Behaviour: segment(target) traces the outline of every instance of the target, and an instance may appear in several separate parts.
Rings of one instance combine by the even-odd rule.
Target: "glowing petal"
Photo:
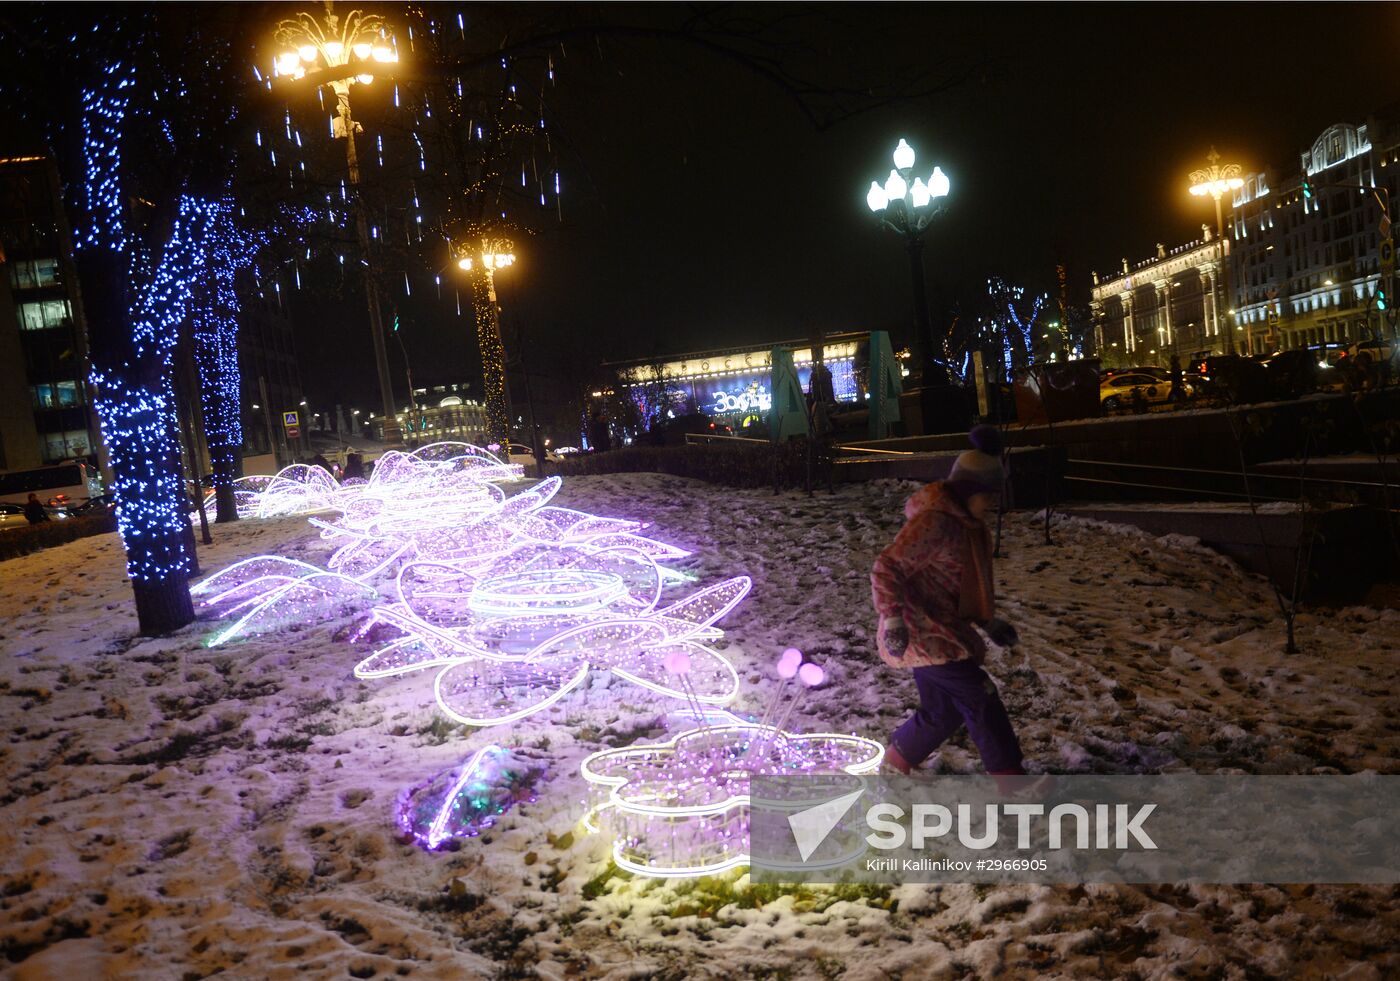
[[[677,603],[658,611],[656,617],[692,624],[696,629],[708,626],[720,619],[738,605],[751,589],[752,582],[749,577],[739,576],[703,589]],[[680,639],[688,635],[683,633],[678,635],[673,634],[673,639]]]
[[[551,662],[534,663],[481,661],[467,661],[451,665],[438,674],[434,684],[434,692],[441,710],[456,721],[471,725],[486,726],[508,723],[542,711],[561,699],[581,683],[589,672],[589,664],[570,661],[562,664]]]
[[[616,674],[661,694],[680,699],[689,697],[685,687],[702,703],[716,705],[729,704],[738,692],[739,679],[732,665],[718,653],[700,644],[679,642],[649,649],[643,655],[611,663],[606,656],[595,657],[594,662],[599,667],[610,666]],[[675,654],[685,654],[688,659],[688,669],[683,680],[666,669],[666,659]]]

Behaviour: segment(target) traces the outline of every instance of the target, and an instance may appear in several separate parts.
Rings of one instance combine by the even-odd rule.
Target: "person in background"
[[[1169,403],[1175,404],[1184,402],[1186,397],[1183,368],[1179,357],[1174,353],[1170,360],[1169,372],[1170,376],[1170,385],[1167,399]]]
[[[347,454],[346,461],[342,477],[343,480],[358,479],[362,480],[366,477],[362,455],[357,453]]]
[[[588,432],[590,447],[593,452],[598,453],[610,451],[612,443],[607,420],[601,411],[595,411],[591,419]]]
[[[32,526],[50,520],[44,506],[35,493],[30,492],[24,507],[24,513],[26,518]]]
[[[893,733],[884,761],[898,773],[910,774],[965,723],[989,775],[1024,775],[1022,750],[995,684],[981,667],[987,649],[978,627],[998,646],[1009,647],[1019,641],[1015,628],[995,616],[991,540],[984,518],[998,505],[1002,492],[1001,434],[992,426],[980,425],[968,434],[974,448],[959,455],[947,479],[921,488],[905,504],[906,523],[893,542],[875,560],[871,577],[874,604],[880,617],[877,641],[880,657],[891,666],[911,671],[919,697],[919,709]]]

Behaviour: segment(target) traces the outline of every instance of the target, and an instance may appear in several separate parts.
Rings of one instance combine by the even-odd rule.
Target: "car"
[[[112,494],[104,494],[88,498],[82,502],[67,507],[67,513],[72,516],[81,516],[114,510],[116,506],[116,497]]]
[[[1099,396],[1104,409],[1111,412],[1129,407],[1140,397],[1149,403],[1166,401],[1170,386],[1170,381],[1150,374],[1135,372],[1120,372],[1101,380]]]
[[[0,503],[0,530],[7,530],[27,527],[29,523],[25,514],[24,505],[10,502]],[[44,510],[50,520],[66,520],[69,516],[68,512],[61,508],[45,504]]]
[[[689,413],[668,418],[654,426],[645,436],[645,440],[655,445],[678,445],[688,442],[687,436],[726,436],[733,435],[733,429],[726,424],[714,421],[711,417],[703,413]]]
[[[536,461],[533,449],[525,444],[515,443],[510,443],[507,448],[508,452],[508,463],[519,464],[531,467],[535,465]],[[546,449],[544,458],[549,461],[558,461],[560,457]]]
[[[7,530],[16,529],[29,526],[22,505],[10,503],[0,503],[0,530]]]
[[[1400,347],[1394,339],[1360,341],[1351,345],[1347,350],[1348,357],[1364,372],[1376,374],[1393,373],[1400,365],[1397,365],[1397,356],[1400,356]]]
[[[1243,404],[1265,401],[1271,397],[1268,371],[1261,361],[1237,355],[1214,355],[1195,363],[1193,367],[1199,374],[1200,383],[1199,394],[1212,401],[1230,404]]]
[[[1348,357],[1359,358],[1364,354],[1373,362],[1392,359],[1396,353],[1396,345],[1394,340],[1390,339],[1381,340],[1367,340],[1354,343],[1347,350]]]
[[[1264,362],[1274,396],[1283,399],[1295,399],[1317,391],[1319,387],[1321,370],[1317,352],[1304,349],[1295,349],[1278,353]]]
[[[1169,383],[1171,377],[1169,369],[1153,366],[1141,366],[1128,368],[1106,369],[1100,371],[1100,378],[1101,382],[1118,375],[1129,374],[1149,375]]]

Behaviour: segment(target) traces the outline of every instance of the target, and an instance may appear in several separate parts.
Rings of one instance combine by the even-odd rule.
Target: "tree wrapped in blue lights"
[[[87,327],[93,397],[112,471],[112,489],[141,631],[149,636],[174,630],[194,619],[187,580],[196,563],[189,518],[190,502],[183,480],[172,367],[182,331],[187,330],[206,279],[217,274],[210,251],[225,204],[210,202],[229,181],[231,121],[241,93],[227,83],[229,17],[226,12],[132,6],[108,11],[76,5],[50,8],[29,36],[18,37],[0,71],[8,102],[46,137],[66,187]]]
[[[1009,285],[998,276],[987,281],[987,292],[990,310],[989,319],[993,338],[999,347],[1002,364],[1006,377],[1011,378],[1017,369],[1029,366],[1033,358],[1033,332],[1047,298],[1044,293],[1034,296],[1026,310],[1024,287]]]
[[[99,200],[95,220],[81,236],[78,261],[90,296],[92,282],[107,279],[102,294],[126,293],[126,308],[88,309],[94,331],[92,383],[97,393],[96,407],[111,462],[118,523],[143,633],[164,633],[194,619],[186,580],[195,560],[189,545],[188,499],[179,467],[179,448],[175,439],[176,415],[169,371],[181,324],[190,316],[193,289],[206,264],[205,248],[215,211],[184,195],[167,241],[157,258],[128,247],[120,214]],[[99,129],[85,127],[86,158],[92,162],[107,154],[105,137],[88,138]],[[114,282],[110,273],[123,249],[128,256],[126,282]]]
[[[236,273],[249,266],[261,239],[239,230],[233,221],[234,205],[228,200],[211,203],[213,233],[209,241],[204,271],[192,321],[195,362],[200,382],[204,434],[211,467],[217,510],[217,521],[223,523],[238,520],[233,483],[241,474],[241,449],[243,442],[240,395],[241,377],[238,359],[239,299],[235,286]]]

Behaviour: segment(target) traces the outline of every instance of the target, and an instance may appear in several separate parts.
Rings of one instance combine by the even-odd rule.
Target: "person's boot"
[[[886,749],[883,758],[883,766],[887,772],[891,770],[903,776],[909,776],[913,768],[892,742]]]

